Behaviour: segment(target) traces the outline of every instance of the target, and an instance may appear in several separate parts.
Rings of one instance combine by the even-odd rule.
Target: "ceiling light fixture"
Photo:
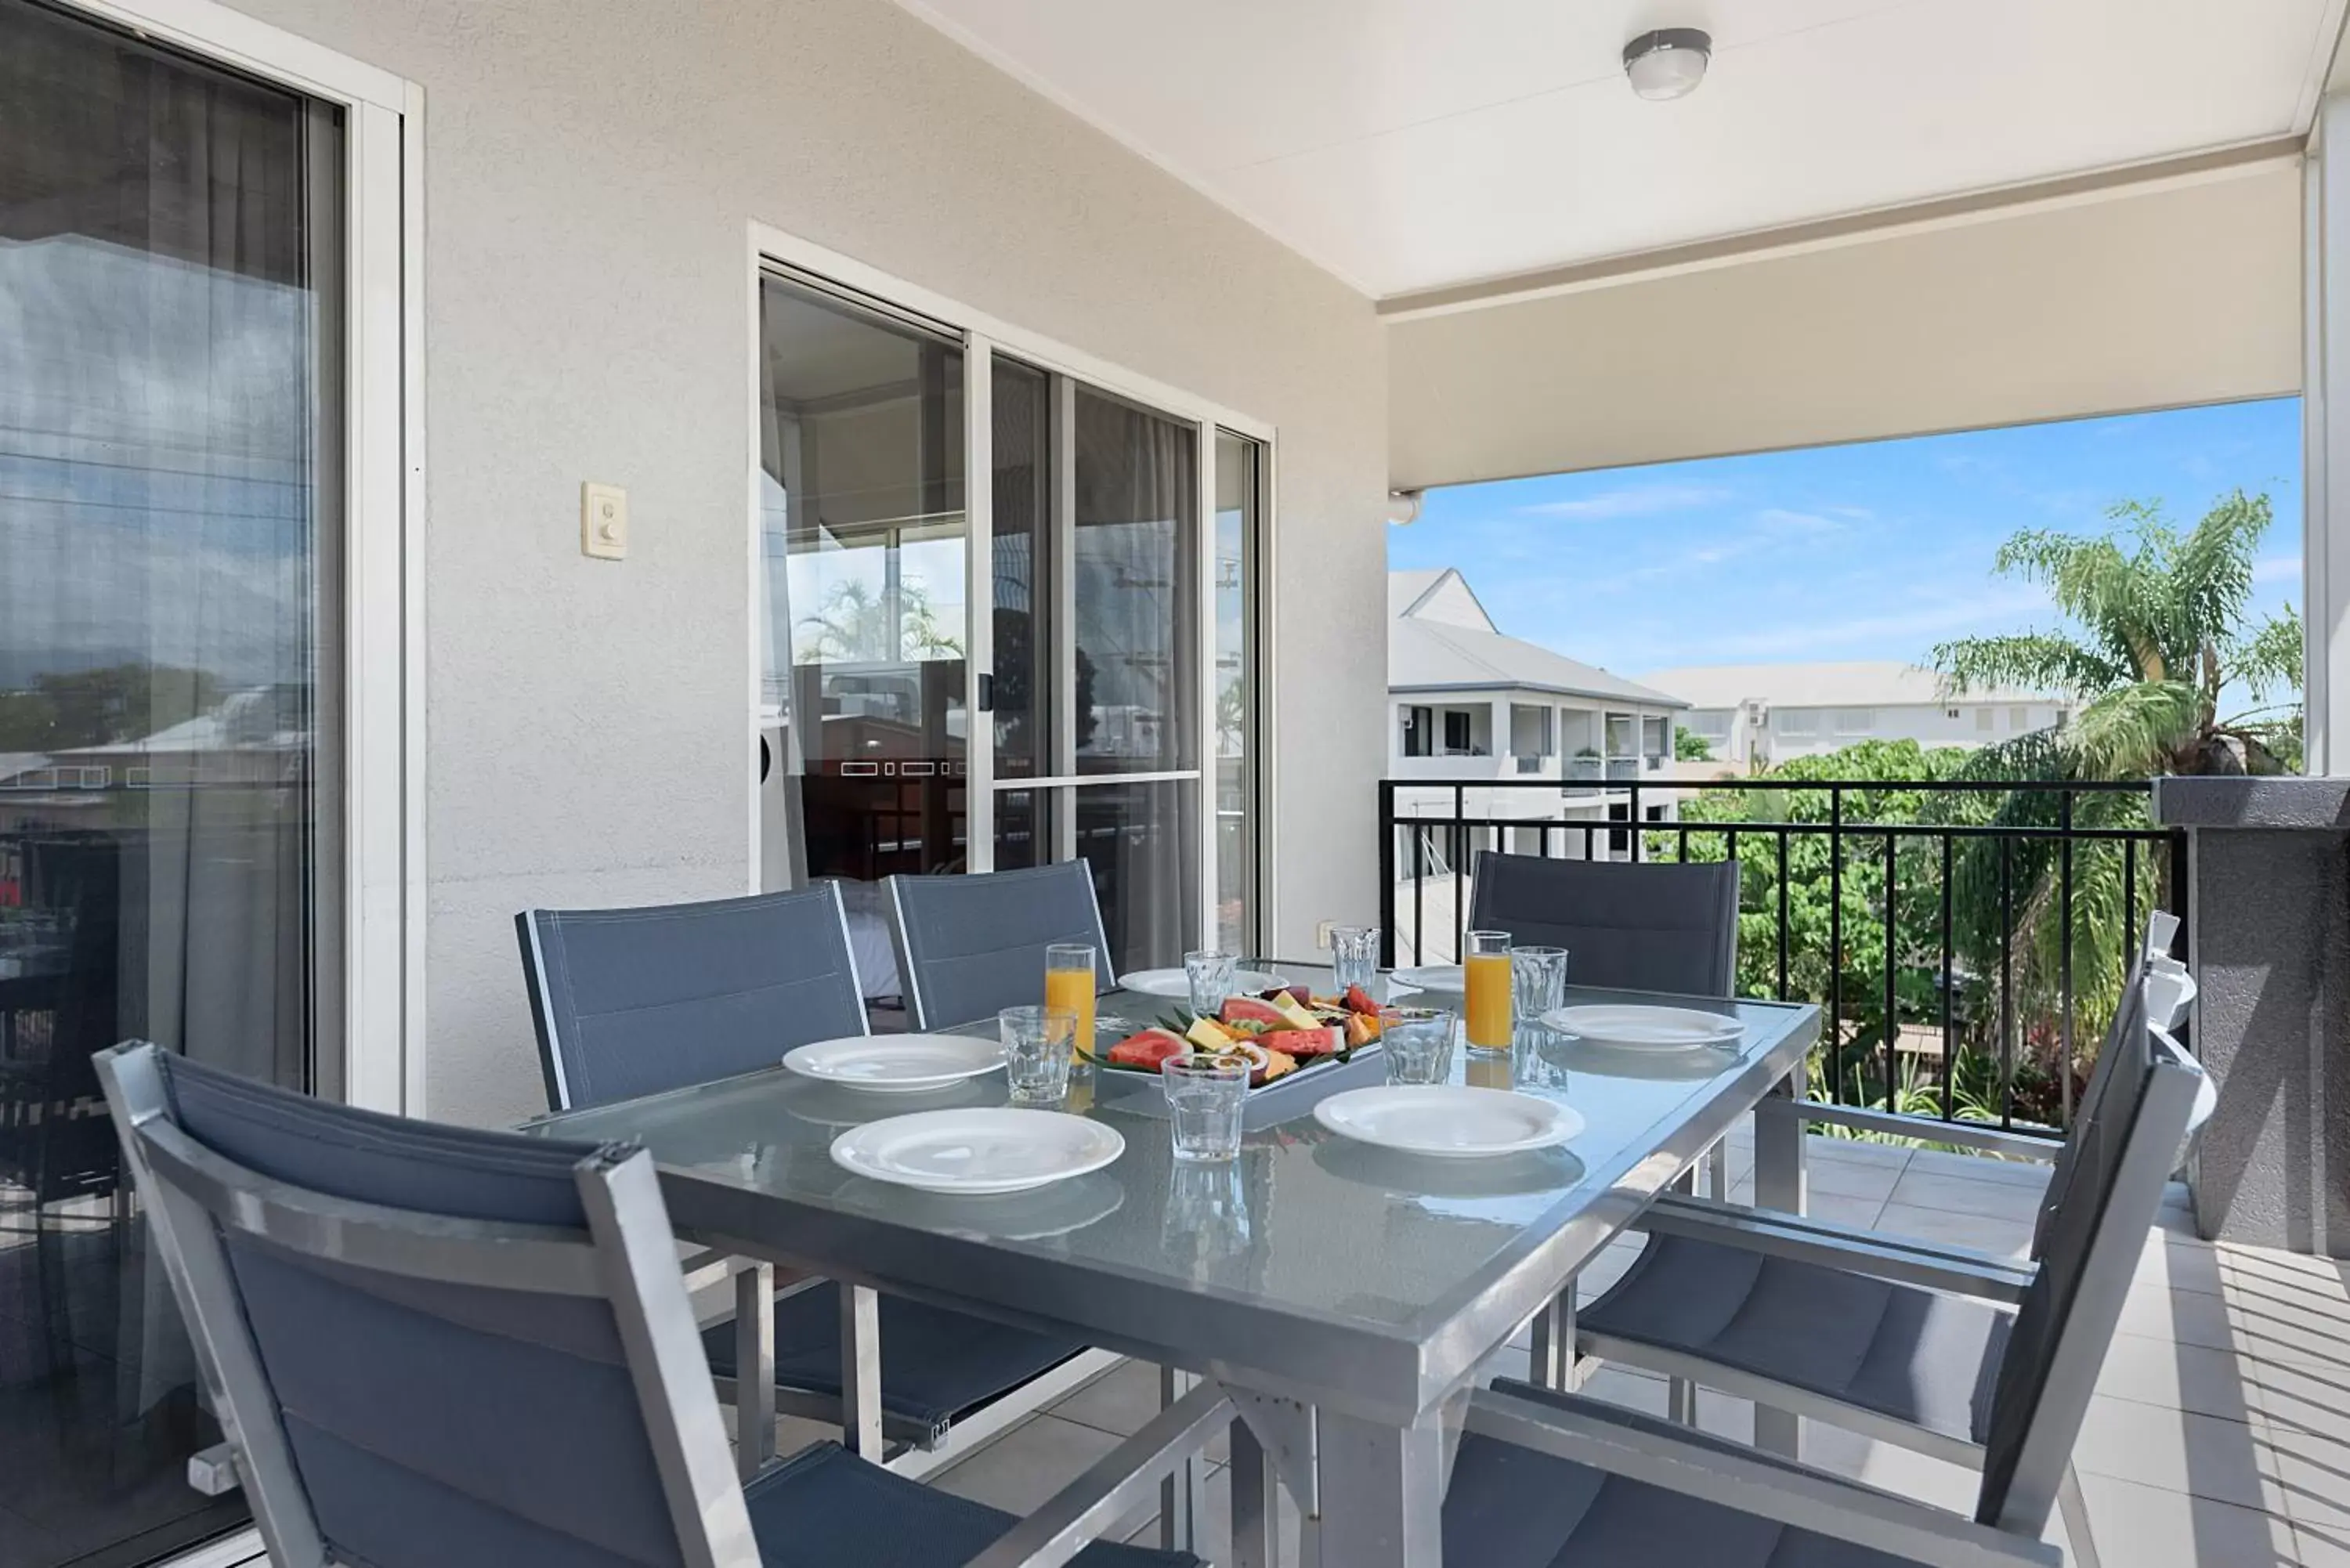
[[[1644,100],[1664,100],[1680,98],[1694,90],[1704,78],[1711,59],[1711,41],[1708,32],[1692,28],[1669,28],[1652,31],[1637,37],[1624,47],[1623,63],[1633,91]]]

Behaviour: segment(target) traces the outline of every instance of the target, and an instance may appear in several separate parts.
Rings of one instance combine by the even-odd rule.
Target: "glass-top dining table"
[[[1326,1131],[1312,1111],[1331,1092],[1385,1082],[1377,1048],[1252,1093],[1238,1160],[1223,1166],[1176,1162],[1159,1084],[1150,1075],[1080,1068],[1068,1107],[1119,1130],[1126,1148],[1108,1168],[1024,1194],[965,1196],[917,1191],[851,1174],[830,1159],[832,1140],[859,1124],[912,1111],[1004,1103],[1002,1074],[912,1095],[856,1090],[773,1070],[545,1118],[533,1125],[552,1137],[641,1142],[653,1153],[680,1235],[732,1253],[1073,1339],[1218,1382],[1242,1413],[1234,1438],[1262,1452],[1313,1523],[1322,1562],[1367,1568],[1437,1563],[1445,1432],[1483,1364],[1764,1096],[1789,1091],[1821,1029],[1815,1006],[1570,989],[1568,1002],[1648,1002],[1731,1014],[1744,1025],[1734,1045],[1666,1054],[1603,1048],[1534,1026],[1506,1054],[1455,1053],[1454,1080],[1564,1100],[1585,1124],[1565,1146],[1491,1158],[1451,1159],[1387,1151]],[[1178,1005],[1115,990],[1099,999],[1104,1044]],[[1268,1562],[1270,1509],[1245,1506],[1236,1446],[1235,1498],[1235,1563]],[[1325,990],[1326,968],[1282,962],[1282,974]],[[1799,1168],[1765,1151],[1763,1175]],[[992,1017],[953,1032],[992,1034]]]

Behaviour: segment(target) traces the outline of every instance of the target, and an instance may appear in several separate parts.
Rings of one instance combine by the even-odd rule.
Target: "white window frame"
[[[407,1115],[426,1115],[424,1064],[423,590],[422,88],[210,0],[63,0],[67,7],[342,108],[345,114],[344,662],[343,1083],[348,1103]]]
[[[746,662],[749,764],[754,769],[764,671],[761,646],[760,281],[764,268],[779,263],[930,318],[962,337],[967,570],[966,713],[979,715],[979,683],[993,672],[992,617],[980,612],[993,602],[993,356],[997,353],[1122,397],[1193,426],[1197,456],[1198,703],[1197,770],[1084,777],[1085,784],[1198,779],[1199,941],[1211,946],[1216,938],[1217,846],[1215,804],[1215,445],[1219,427],[1253,441],[1260,447],[1257,590],[1263,596],[1278,579],[1278,443],[1273,424],[1036,333],[780,228],[754,220],[747,226],[745,291],[747,588],[750,632]],[[1277,651],[1270,616],[1258,615],[1256,652],[1257,861],[1255,924],[1261,944],[1279,930],[1274,823],[1279,795],[1274,672]],[[971,871],[993,868],[994,796],[1000,790],[1083,785],[1072,776],[995,781],[993,745],[981,743],[984,726],[972,722],[967,749],[966,831]],[[746,812],[746,888],[760,889],[763,832],[758,792],[753,791]]]

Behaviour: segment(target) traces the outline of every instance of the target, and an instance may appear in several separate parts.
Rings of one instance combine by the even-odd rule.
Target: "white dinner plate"
[[[1394,971],[1391,978],[1413,991],[1429,991],[1460,994],[1465,992],[1465,971],[1461,966],[1453,964],[1403,968]]]
[[[998,1070],[1005,1060],[1000,1041],[935,1033],[846,1037],[802,1045],[785,1054],[782,1064],[797,1074],[828,1083],[872,1091],[913,1092],[941,1087]]]
[[[1452,1085],[1387,1085],[1347,1091],[1321,1100],[1315,1108],[1315,1118],[1329,1130],[1370,1145],[1417,1154],[1450,1158],[1491,1158],[1563,1144],[1583,1131],[1583,1118],[1570,1107],[1551,1100],[1512,1091]]]
[[[996,1106],[923,1112],[881,1119],[842,1134],[829,1146],[832,1160],[855,1174],[930,1191],[979,1195],[1024,1191],[1095,1171],[1118,1160],[1126,1145],[1120,1133],[1103,1124],[1064,1112]]]
[[[1709,1012],[1661,1006],[1621,1004],[1595,1004],[1560,1008],[1543,1014],[1540,1021],[1544,1026],[1589,1042],[1625,1050],[1651,1051],[1680,1051],[1728,1045],[1742,1040],[1745,1028],[1738,1018]]]
[[[1118,978],[1118,988],[1133,992],[1188,1001],[1191,993],[1187,972],[1180,969],[1154,969],[1122,974]],[[1233,994],[1254,995],[1278,988],[1285,988],[1292,982],[1276,972],[1254,969],[1241,969],[1235,971]]]

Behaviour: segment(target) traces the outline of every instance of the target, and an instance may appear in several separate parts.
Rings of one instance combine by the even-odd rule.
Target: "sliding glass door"
[[[1201,461],[1199,427],[1074,381],[999,358],[994,376],[994,867],[1003,868],[1083,858],[1091,866],[1118,968],[1170,964],[1201,939]]]
[[[340,111],[27,0],[0,0],[0,1562],[19,1568],[143,1563],[243,1522],[245,1501],[190,1489],[188,1456],[221,1439],[98,1096],[90,1054],[132,1036],[254,1076],[334,1096],[341,1090],[340,961],[340,715],[344,128]]]
[[[951,337],[881,309],[769,275],[762,281],[762,730],[766,886],[795,887],[810,878],[840,878],[860,913],[878,911],[878,879],[893,874],[963,870],[966,861],[967,615],[962,348]]]
[[[1263,446],[1201,417],[1134,398],[872,296],[779,270],[762,279],[762,830],[764,886],[841,877],[862,968],[893,973],[879,927],[879,878],[895,873],[983,872],[1083,859],[1092,869],[1118,968],[1167,965],[1206,940],[1253,949],[1258,919],[1256,593]],[[987,743],[968,746],[972,714]]]

